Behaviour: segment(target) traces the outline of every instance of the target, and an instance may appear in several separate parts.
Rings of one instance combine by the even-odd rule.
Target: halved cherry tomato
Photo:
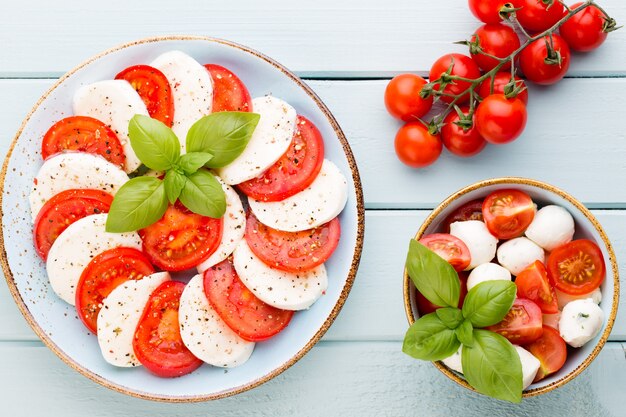
[[[544,325],[541,337],[524,347],[540,361],[540,367],[535,377],[534,382],[538,382],[547,376],[556,372],[562,368],[567,358],[567,347],[565,342],[560,335],[558,330],[548,326]]]
[[[475,121],[477,130],[486,141],[493,144],[503,144],[511,142],[521,135],[525,127],[527,120],[527,110],[525,105],[519,97],[508,98],[503,94],[492,94],[487,97],[479,104],[475,114]]]
[[[548,36],[536,40],[521,51],[519,59],[519,64],[522,71],[528,80],[541,85],[551,85],[561,80],[565,75],[570,66],[571,56],[570,48],[565,40],[557,34],[553,34],[552,39]],[[560,63],[556,62],[546,62],[548,55],[548,49],[547,44],[551,43],[555,54],[552,58],[557,59],[556,52],[560,55]]]
[[[42,141],[42,156],[44,160],[50,156],[65,151],[77,151],[90,153],[100,155],[113,164],[123,168],[126,160],[123,147],[116,135],[107,125],[97,119],[85,116],[70,116],[59,121],[52,126],[45,134]]]
[[[247,196],[260,201],[281,201],[304,190],[314,181],[321,169],[324,158],[324,147],[322,135],[314,124],[302,116],[298,116],[293,138],[289,148],[283,156],[273,165],[258,177],[242,183],[237,186]]]
[[[437,233],[424,236],[419,240],[419,242],[434,252],[449,263],[457,272],[462,271],[470,264],[471,258],[469,250],[463,241],[456,237],[445,233]]]
[[[440,307],[435,305],[428,300],[416,289],[415,289],[416,300],[418,311],[421,316],[432,313],[433,312]],[[467,280],[469,273],[467,272],[459,272],[458,276],[460,281],[460,294],[458,307],[461,308],[463,304],[465,296],[467,295]]]
[[[513,189],[503,189],[493,192],[484,200],[482,210],[485,223],[490,233],[499,239],[509,239],[520,236],[530,224],[534,217],[536,209],[531,197],[527,194],[521,191]]]
[[[483,201],[482,199],[478,199],[467,202],[452,212],[444,221],[442,226],[442,230],[449,234],[450,229],[450,225],[455,222],[474,220],[483,221],[483,215],[482,211]]]
[[[213,81],[213,97],[212,112],[231,111],[249,112],[252,111],[252,101],[249,92],[245,85],[236,75],[226,68],[215,64],[206,64],[205,67],[210,73]]]
[[[586,52],[598,48],[605,40],[608,34],[604,29],[606,17],[596,6],[589,6],[575,14],[559,28],[559,32],[570,48],[576,51]],[[583,3],[577,3],[569,7],[572,9],[579,7]]]
[[[206,270],[204,274],[204,290],[211,305],[226,324],[243,339],[255,342],[265,340],[280,332],[289,324],[294,312],[275,308],[258,299],[240,280],[230,260],[224,261]]]
[[[484,53],[471,54],[472,58],[482,70],[489,71],[498,65],[500,61],[492,57],[505,58],[520,47],[520,41],[515,31],[509,26],[500,23],[486,24],[478,28],[470,40],[476,42]],[[502,66],[502,70],[509,70],[511,65],[510,61]]]
[[[516,278],[515,283],[517,287],[517,294],[519,297],[529,299],[537,304],[544,314],[553,314],[558,313],[558,303],[555,291],[550,283],[546,269],[541,261],[536,261],[522,271]]]
[[[143,253],[133,248],[119,247],[104,251],[92,259],[83,271],[76,288],[76,308],[79,318],[92,333],[97,334],[97,318],[104,299],[119,285],[129,280],[138,280],[155,272],[153,267]]]
[[[509,340],[512,344],[522,345],[531,343],[538,339],[543,333],[541,309],[532,301],[522,298],[516,298],[513,305],[507,314],[501,322],[486,328],[500,334]]]
[[[499,23],[502,19],[500,12],[510,0],[468,0],[468,3],[470,10],[474,16],[484,23]]]
[[[122,79],[128,81],[137,92],[147,107],[148,112],[151,117],[160,121],[172,128],[174,116],[174,102],[171,87],[167,78],[161,71],[153,67],[146,65],[136,65],[128,68],[116,75],[115,79]]]
[[[573,295],[580,295],[590,293],[601,285],[605,278],[606,269],[603,256],[601,250],[595,243],[590,240],[584,239],[579,239],[570,242],[553,250],[548,257],[548,269],[549,277],[556,289],[565,293]]]
[[[178,314],[180,298],[185,286],[181,281],[167,281],[162,284],[151,294],[148,302],[144,309],[133,338],[133,349],[138,361],[152,373],[161,377],[178,377],[189,373],[201,366],[203,362],[194,356],[184,344],[180,335]]]
[[[178,271],[188,269],[197,265],[208,258],[217,248],[221,240],[223,225],[223,219],[216,219],[199,215],[190,211],[179,202],[174,205],[170,205],[160,220],[144,229],[138,231],[143,241],[143,250],[153,264],[167,271]]]
[[[407,123],[398,130],[394,142],[395,151],[400,161],[409,166],[415,168],[423,168],[432,164],[437,160],[441,153],[443,148],[442,142],[439,134],[431,134],[428,128],[424,126],[421,122],[417,121]]]
[[[474,60],[466,55],[455,53],[451,53],[443,56],[436,60],[431,68],[428,81],[433,82],[440,78],[442,74],[446,72],[452,67],[450,75],[458,76],[470,79],[476,79],[481,76],[480,69]],[[450,95],[457,95],[462,93],[470,88],[470,83],[466,81],[456,81],[445,86],[443,92]],[[469,99],[469,92],[461,97],[456,103],[459,105],[466,103]],[[446,103],[451,103],[455,97],[447,96],[441,96],[441,100]],[[435,89],[439,90],[441,86],[436,84]]]
[[[462,157],[468,157],[473,156],[481,152],[485,147],[487,143],[482,137],[476,128],[474,122],[471,127],[465,128],[456,124],[460,119],[459,115],[455,110],[444,118],[444,125],[441,130],[441,137],[444,145],[452,154]],[[464,106],[460,108],[461,112],[467,116],[469,113],[469,106]],[[472,115],[472,120],[475,118]]]
[[[39,212],[35,220],[33,233],[35,247],[38,254],[45,261],[52,245],[57,238],[69,225],[82,218],[92,214],[107,213],[113,200],[112,196],[104,191],[93,189],[70,189],[57,194],[47,201]]]
[[[394,117],[406,122],[415,120],[422,117],[431,109],[433,102],[433,97],[431,96],[425,99],[420,97],[423,86],[428,82],[423,78],[414,74],[406,73],[408,74],[401,74],[393,78],[388,84],[385,90],[384,101],[388,112]]]
[[[510,71],[505,72],[499,72],[495,74],[493,85],[493,93],[491,89],[491,79],[488,78],[480,84],[476,91],[481,98],[485,98],[492,94],[505,94],[505,86],[510,83],[511,79]],[[517,96],[524,104],[528,105],[528,90],[524,89]],[[517,76],[515,76],[515,85],[520,87],[525,88],[526,86],[523,80]]]
[[[528,31],[532,33],[537,33],[542,32],[552,27],[564,16],[565,10],[563,4],[558,0],[546,1],[548,0],[511,0],[511,3],[520,10],[516,10],[516,17],[519,23]]]

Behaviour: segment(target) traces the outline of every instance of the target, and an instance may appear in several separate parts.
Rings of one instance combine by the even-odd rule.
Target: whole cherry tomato
[[[404,164],[416,168],[421,168],[430,165],[436,161],[442,151],[442,143],[439,135],[431,134],[426,126],[418,121],[413,122],[409,122],[399,129],[395,138],[395,150],[398,157]]]
[[[607,36],[604,25],[606,21],[605,16],[599,9],[594,6],[589,6],[574,15],[560,27],[559,31],[562,37],[573,50],[585,52],[595,49],[601,45],[605,40]],[[583,3],[577,3],[571,6],[572,10],[578,7]]]
[[[502,19],[500,12],[510,0],[468,0],[468,4],[471,12],[476,18],[485,23],[499,23]]]
[[[558,0],[512,0],[511,3],[517,8],[516,15],[518,22],[527,30],[532,33],[537,33],[545,31],[555,25],[564,15],[565,9],[562,3]]]
[[[400,74],[392,79],[386,87],[384,99],[387,110],[394,117],[402,120],[406,122],[412,121],[425,115],[431,109],[433,101],[433,96],[426,99],[420,98],[420,93],[423,87],[427,82],[420,76],[413,74]]]
[[[455,123],[460,121],[460,115],[454,110],[444,118],[444,125],[441,131],[441,135],[444,146],[453,154],[462,157],[468,157],[476,155],[483,150],[487,143],[480,134],[476,128],[474,121],[474,116],[469,122],[470,126],[462,127]],[[462,113],[467,116],[469,113],[469,107],[466,106],[461,108]]]
[[[493,94],[505,94],[505,86],[510,83],[511,79],[510,71],[496,73],[494,77],[493,88]],[[491,87],[491,79],[489,78],[480,84],[476,91],[479,96],[483,99],[492,94]],[[517,76],[515,76],[515,84],[521,88],[523,88],[523,91],[519,92],[517,96],[520,99],[526,104],[528,103],[528,92],[525,84],[523,80]]]
[[[493,94],[484,99],[479,105],[476,110],[475,116],[476,128],[483,138],[488,142],[495,144],[502,144],[510,142],[516,139],[523,131],[525,127],[527,119],[527,112],[525,104],[518,98],[507,99],[504,94]]]
[[[470,40],[476,42],[482,51],[487,54],[500,58],[505,58],[520,47],[520,42],[518,37],[514,30],[509,26],[500,23],[486,24],[478,28]],[[499,61],[487,55],[479,53],[471,53],[471,56],[481,69],[488,71],[498,65]],[[512,63],[508,62],[502,66],[502,70],[509,70]]]
[[[455,53],[450,53],[441,57],[435,62],[431,68],[429,76],[430,81],[432,82],[440,78],[443,73],[447,72],[450,67],[452,67],[450,75],[471,79],[475,79],[481,77],[480,70],[475,61],[466,55]],[[458,80],[445,86],[443,92],[450,95],[458,95],[464,92],[470,87],[470,83],[466,81],[458,81]],[[469,100],[469,94],[464,94],[457,102],[458,105],[463,104]],[[454,98],[449,96],[442,96],[441,100],[447,103],[453,102]],[[433,87],[438,91],[440,88],[440,84]]]
[[[520,67],[527,79],[538,84],[545,85],[551,85],[561,80],[565,75],[569,67],[571,58],[570,48],[563,38],[557,34],[553,34],[552,39],[548,36],[536,40],[526,47],[520,54],[519,62]],[[549,57],[548,46],[549,44],[553,52]]]

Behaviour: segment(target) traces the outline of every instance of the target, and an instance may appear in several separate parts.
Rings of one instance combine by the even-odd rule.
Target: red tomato
[[[584,239],[578,239],[570,242],[553,250],[548,257],[548,271],[550,280],[557,290],[572,295],[580,295],[590,293],[601,285],[604,280],[606,271],[604,260],[601,250],[595,243],[590,240]]]
[[[272,166],[258,177],[242,183],[237,186],[247,196],[260,201],[281,201],[304,190],[314,181],[321,169],[324,158],[324,147],[322,135],[314,124],[302,116],[298,116],[293,138],[290,146],[286,153]]]
[[[414,168],[421,168],[432,164],[437,160],[442,151],[442,143],[439,135],[431,134],[425,126],[420,121],[406,123],[402,128],[400,128],[395,138],[395,150],[398,157],[404,164]]]
[[[420,76],[413,74],[400,74],[392,79],[388,84],[385,91],[384,99],[387,110],[394,117],[406,122],[414,120],[423,116],[431,109],[433,101],[432,95],[426,99],[420,98],[420,93],[423,87],[427,82]]]
[[[499,239],[509,239],[520,236],[523,233],[533,220],[536,210],[534,203],[529,195],[521,191],[513,189],[504,189],[493,192],[488,195],[483,204],[482,210],[485,223],[490,233]]]
[[[324,263],[332,254],[338,245],[341,233],[339,219],[335,218],[329,222],[314,229],[297,232],[286,232],[273,229],[259,222],[252,212],[249,212],[247,217],[245,239],[253,253],[269,266],[276,269],[295,273],[310,270]]]
[[[462,271],[470,264],[471,258],[469,250],[463,241],[456,237],[445,233],[437,233],[424,236],[419,240],[419,242],[448,262],[457,272]]]
[[[444,125],[441,131],[441,136],[444,146],[452,153],[461,157],[468,157],[473,156],[479,153],[483,150],[487,143],[478,132],[474,124],[468,128],[461,127],[456,124],[460,118],[456,111],[453,111],[444,118]],[[465,106],[460,109],[465,115],[469,115],[469,107]]]
[[[147,107],[148,112],[151,117],[160,121],[172,128],[175,108],[171,87],[167,78],[160,70],[147,65],[136,65],[128,68],[116,75],[115,79],[122,79],[128,81],[137,92]]]
[[[169,206],[163,217],[155,223],[138,232],[143,240],[143,249],[146,254],[153,264],[166,271],[179,271],[194,267],[208,258],[217,248],[221,240],[223,225],[223,219],[216,219],[199,215],[190,211],[179,202],[174,205]]]
[[[243,339],[255,342],[265,340],[280,332],[288,325],[293,315],[293,311],[281,310],[266,304],[249,291],[239,278],[230,260],[226,260],[204,271],[204,290],[211,305],[226,324]]]
[[[560,52],[561,62],[545,63],[548,56],[548,50],[546,42],[550,42],[549,36],[536,40],[529,45],[520,53],[519,62],[520,67],[527,79],[541,85],[551,85],[561,80],[565,75],[570,65],[571,55],[570,49],[568,45],[561,36],[553,33],[552,38],[553,51]]]
[[[180,298],[185,286],[183,282],[173,281],[167,281],[162,284],[151,294],[148,302],[144,309],[133,338],[133,350],[140,363],[145,366],[148,371],[160,377],[178,377],[189,373],[201,366],[203,362],[194,356],[184,344],[180,335],[178,314]]]
[[[446,233],[450,231],[450,225],[455,222],[465,221],[472,220],[476,220],[483,221],[483,215],[482,211],[483,201],[482,199],[478,199],[467,202],[455,210],[444,220],[443,225],[443,229]]]
[[[604,30],[605,20],[605,16],[596,6],[589,6],[574,15],[559,28],[560,34],[572,50],[585,52],[590,51],[600,46],[606,39],[608,33]],[[569,7],[575,9],[583,3],[577,3]]]
[[[440,307],[433,304],[424,297],[420,292],[415,289],[416,301],[418,310],[420,317],[433,312]],[[465,272],[459,272],[460,287],[459,308],[461,308],[463,304],[464,299],[467,293],[467,280],[469,273]]]
[[[97,318],[104,299],[119,285],[129,280],[138,280],[155,272],[153,267],[143,253],[133,248],[119,247],[101,253],[92,259],[82,273],[76,288],[76,308],[79,318],[92,333],[97,334]]]
[[[493,94],[484,99],[477,108],[475,114],[476,128],[483,138],[488,142],[495,144],[503,144],[511,142],[520,136],[525,127],[527,119],[527,112],[526,107],[522,100],[518,98],[513,98],[507,99],[504,94]]]
[[[527,299],[521,298],[516,298],[513,305],[507,314],[501,322],[485,328],[500,334],[506,338],[512,343],[518,345],[522,345],[531,343],[538,339],[543,333],[541,309],[533,302]]]
[[[476,39],[483,52],[490,55],[501,58],[505,58],[520,47],[520,42],[518,37],[514,30],[509,26],[499,23],[493,24],[486,24],[477,29],[471,39],[473,43]],[[489,71],[499,64],[499,61],[483,54],[470,54],[474,60],[482,70]],[[501,67],[502,70],[507,70],[511,68],[510,62]]]
[[[123,168],[126,160],[123,147],[116,135],[111,129],[99,120],[85,116],[70,116],[59,121],[52,126],[45,134],[42,141],[42,156],[44,160],[50,156],[65,151],[77,151],[90,153],[100,155],[113,164]]]
[[[500,12],[510,0],[468,0],[468,3],[470,10],[474,16],[484,23],[499,23],[502,19]]]
[[[549,281],[547,272],[542,262],[536,261],[522,271],[515,279],[515,283],[517,287],[517,296],[528,299],[535,302],[540,308],[543,314],[553,314],[558,313],[558,304],[555,291]]]
[[[483,99],[492,94],[505,94],[505,86],[511,82],[511,75],[509,71],[504,72],[499,72],[494,75],[493,92],[491,89],[491,79],[489,78],[482,82],[476,90],[477,94]],[[524,88],[527,86],[522,79],[515,75],[515,85],[525,89],[516,96],[527,105],[528,103],[528,90]]]
[[[235,111],[248,112],[252,111],[252,103],[250,95],[245,85],[236,75],[226,68],[213,64],[206,64],[205,66],[211,75],[213,83],[213,97],[212,112],[231,111]]]
[[[94,189],[70,189],[57,194],[47,201],[39,212],[34,223],[34,242],[37,253],[45,261],[52,245],[57,238],[69,225],[82,218],[92,214],[104,213],[108,212],[113,199],[111,195],[103,191]]]
[[[564,15],[565,9],[559,0],[553,0],[551,3],[543,0],[510,0],[514,7],[519,8],[516,12],[516,16],[519,23],[528,31],[532,33],[538,33],[543,32],[556,24]]]
[[[562,368],[567,358],[567,347],[565,342],[560,335],[558,330],[548,326],[544,325],[541,337],[524,347],[540,361],[540,367],[535,377],[534,382],[538,382],[547,376],[556,372]]]
[[[457,76],[470,79],[476,79],[481,76],[480,71],[475,61],[466,55],[455,53],[451,53],[443,56],[438,59],[431,68],[429,76],[430,83],[438,79],[452,66],[451,75]],[[469,89],[471,85],[468,81],[456,81],[445,86],[443,92],[449,95],[458,95]],[[466,103],[469,99],[469,92],[459,99],[456,104],[460,105]],[[455,99],[450,96],[441,96],[441,100],[446,103],[450,103]],[[441,86],[437,84],[433,89],[439,90]]]

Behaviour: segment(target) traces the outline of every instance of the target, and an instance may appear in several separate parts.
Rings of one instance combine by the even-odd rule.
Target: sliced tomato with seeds
[[[517,287],[517,295],[522,298],[527,298],[536,303],[544,314],[553,314],[558,313],[558,303],[555,291],[550,283],[546,269],[541,261],[536,261],[522,271],[515,279],[515,283]]]
[[[558,290],[571,295],[580,295],[590,293],[601,285],[605,278],[606,270],[603,256],[601,250],[593,241],[585,239],[579,239],[570,242],[555,249],[551,252],[548,258],[548,271],[550,280]]]
[[[432,303],[421,294],[418,290],[414,288],[415,292],[415,298],[419,314],[422,316],[433,312],[440,307]],[[458,276],[460,281],[460,294],[458,307],[461,308],[463,304],[465,297],[467,294],[467,279],[470,273],[466,272],[459,272]]]
[[[57,194],[45,203],[35,219],[33,233],[35,247],[38,254],[45,261],[49,251],[53,243],[64,230],[70,225],[80,219],[93,214],[107,213],[113,200],[111,195],[103,191],[95,189],[70,189]]]
[[[468,248],[463,241],[456,237],[445,233],[437,233],[424,236],[419,240],[419,242],[434,252],[449,263],[457,272],[465,270],[469,265],[471,260],[471,256]]]
[[[560,335],[559,331],[549,326],[544,325],[541,337],[524,347],[540,361],[540,367],[533,382],[537,382],[554,373],[561,369],[565,363],[567,358],[567,347],[565,342]]]
[[[483,201],[482,199],[478,199],[467,202],[455,210],[444,220],[443,225],[443,230],[448,234],[450,230],[450,225],[455,222],[467,221],[472,220],[476,220],[483,221],[483,215],[482,211]]]
[[[533,301],[523,298],[516,298],[511,308],[502,321],[492,326],[487,327],[486,329],[500,334],[509,340],[512,344],[523,345],[531,343],[538,339],[543,333],[541,309]]]
[[[97,334],[97,318],[104,299],[119,285],[129,280],[138,280],[155,272],[153,267],[143,253],[133,248],[119,247],[102,252],[91,260],[82,273],[76,288],[76,307],[79,318],[92,333]]]
[[[213,83],[213,97],[212,112],[233,111],[248,112],[252,111],[252,101],[248,90],[243,82],[232,72],[223,66],[212,64],[206,64],[205,67],[210,73]]]
[[[487,196],[483,204],[482,210],[485,223],[490,233],[499,239],[510,239],[520,236],[530,224],[535,216],[536,208],[530,196],[522,191],[511,189],[502,189],[494,192]]]

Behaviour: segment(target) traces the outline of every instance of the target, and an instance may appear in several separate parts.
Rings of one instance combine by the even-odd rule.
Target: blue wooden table
[[[400,124],[388,117],[381,100],[388,78],[399,72],[414,71],[425,75],[434,59],[447,52],[464,50],[451,42],[467,38],[478,25],[462,0],[419,1],[318,0],[304,4],[291,0],[209,2],[205,1],[111,0],[104,2],[30,0],[4,3],[0,15],[0,151],[4,156],[19,124],[36,100],[61,74],[93,54],[123,42],[155,35],[195,34],[226,38],[260,50],[295,71],[308,82],[333,111],[352,145],[362,175],[367,210],[365,247],[358,276],[345,307],[324,339],[301,361],[274,380],[254,390],[224,400],[195,404],[161,404],[135,399],[104,389],[70,369],[41,344],[19,313],[5,285],[0,286],[0,416],[95,416],[306,415],[543,416],[626,416],[622,400],[626,387],[626,307],[624,301],[609,342],[591,367],[566,387],[516,406],[491,400],[457,387],[429,364],[412,360],[399,351],[407,324],[403,310],[401,284],[406,244],[432,207],[453,191],[472,182],[494,176],[526,176],[549,182],[568,191],[592,208],[612,239],[622,269],[626,264],[626,132],[624,125],[626,105],[626,30],[615,31],[599,51],[575,56],[567,79],[552,88],[530,87],[529,123],[523,137],[506,147],[489,147],[478,157],[464,161],[446,154],[432,167],[417,172],[405,167],[394,156],[393,137]],[[621,0],[599,0],[619,23],[626,24],[626,4]]]

